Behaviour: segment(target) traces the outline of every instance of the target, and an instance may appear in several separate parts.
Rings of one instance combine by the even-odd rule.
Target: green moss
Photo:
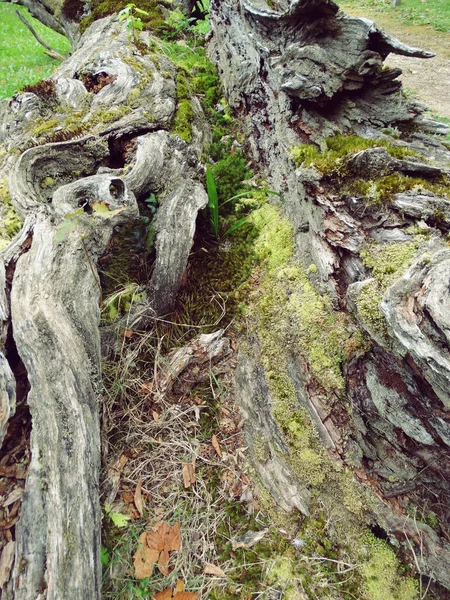
[[[46,119],[41,117],[36,119],[32,122],[30,131],[33,135],[38,137],[51,132],[58,126],[60,125],[59,119]]]
[[[385,140],[377,140],[367,139],[356,136],[350,136],[338,135],[324,140],[324,149],[322,153],[317,147],[310,145],[301,145],[295,146],[291,149],[290,154],[297,166],[313,166],[323,173],[339,172],[344,163],[343,160],[351,154],[367,149],[377,147],[384,147],[390,154],[396,158],[403,158],[417,154],[408,148],[401,146],[395,146],[391,143]]]
[[[138,286],[134,283],[129,283],[123,288],[105,299],[102,304],[101,312],[103,320],[108,323],[113,322],[116,318],[128,313],[132,305],[139,301],[143,297],[144,293],[139,291]]]
[[[20,230],[22,225],[22,221],[16,212],[12,204],[11,198],[9,193],[6,179],[0,179],[0,212],[1,216],[0,223],[0,250],[7,246],[9,243]]]
[[[411,263],[418,249],[427,240],[427,234],[417,233],[410,242],[396,242],[388,244],[372,244],[366,247],[360,254],[365,266],[371,269],[374,280],[363,287],[356,301],[359,316],[369,329],[387,339],[387,328],[385,319],[380,307],[383,296],[387,288],[404,273]]]
[[[378,539],[371,535],[367,535],[365,541],[367,556],[361,567],[364,584],[364,592],[369,600],[416,600],[418,597],[418,591],[416,582],[410,578],[401,578],[398,573],[399,569],[399,562],[394,553],[387,545],[384,541]]]
[[[364,249],[360,254],[365,266],[371,269],[373,275],[383,287],[393,281],[392,275],[398,277],[400,269],[405,270],[410,264],[419,246],[426,241],[427,236],[423,235],[416,235],[414,240],[406,242],[395,242],[388,244],[371,244]]]
[[[91,0],[90,5],[91,13],[80,22],[80,29],[82,33],[96,20],[118,12],[127,6],[127,0]],[[155,0],[136,0],[134,3],[136,7],[146,12],[148,15],[139,15],[145,29],[160,30],[164,24],[164,16],[160,6],[167,6],[168,3]]]
[[[218,158],[217,162],[210,167],[213,174],[216,185],[219,198],[219,202],[223,202],[240,192],[243,188],[242,181],[251,177],[252,173],[247,166],[247,160],[244,154],[239,150],[235,150],[230,147],[223,146],[219,154],[220,158]]]
[[[132,112],[131,107],[123,104],[117,107],[108,108],[102,107],[96,110],[84,124],[83,122],[83,127],[86,131],[99,125],[103,125],[111,123],[119,120],[123,117]]]
[[[52,177],[48,176],[47,176],[41,181],[40,186],[42,189],[53,188],[55,184],[55,180]]]
[[[172,133],[178,136],[187,143],[191,143],[193,134],[192,125],[194,117],[194,112],[191,103],[187,100],[182,100],[178,103],[178,107],[176,112],[172,129]]]
[[[384,294],[384,290],[377,281],[373,281],[363,287],[357,299],[357,307],[358,315],[369,330],[377,333],[387,340],[388,334],[387,327],[385,318],[380,308],[381,302]]]

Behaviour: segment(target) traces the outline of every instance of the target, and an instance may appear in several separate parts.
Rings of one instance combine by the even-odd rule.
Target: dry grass
[[[220,550],[232,533],[223,503],[238,500],[249,484],[242,470],[243,446],[240,419],[231,401],[231,372],[228,366],[218,389],[212,366],[207,381],[204,373],[184,373],[183,394],[174,400],[174,394],[162,394],[159,388],[160,375],[167,367],[168,359],[162,356],[160,349],[165,342],[158,334],[156,326],[154,331],[141,334],[135,332],[131,340],[124,338],[118,360],[106,364],[104,370],[105,392],[103,406],[103,460],[105,465],[102,502],[113,502],[114,511],[138,517],[132,502],[127,502],[141,479],[145,506],[144,517],[130,520],[128,526],[121,531],[105,517],[104,538],[111,557],[104,578],[104,598],[122,600],[141,597],[151,598],[153,593],[173,585],[179,578],[185,582],[187,590],[200,592],[199,598],[208,598],[212,588],[225,585],[226,579],[203,574],[205,563],[218,564],[226,573],[232,568],[231,561],[221,563]],[[149,581],[142,586],[133,577],[132,564],[139,534],[157,521],[180,521],[182,548],[171,560],[171,573],[164,578],[156,569]],[[119,485],[113,490],[107,470],[115,460],[124,454],[128,459],[120,475]],[[195,462],[196,483],[187,489],[183,486],[182,467],[184,462]],[[223,455],[221,460],[210,442],[213,433],[219,437]],[[252,493],[247,491],[247,498],[252,499]]]

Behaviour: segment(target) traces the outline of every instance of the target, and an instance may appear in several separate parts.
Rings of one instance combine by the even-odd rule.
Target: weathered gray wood
[[[37,118],[48,119],[52,111],[45,100],[32,93],[20,94],[11,102],[2,103],[0,111],[0,137],[8,149],[32,147],[11,153],[0,165],[0,176],[8,178],[12,203],[25,224],[15,240],[1,252],[0,293],[1,341],[8,341],[4,355],[0,353],[0,436],[2,440],[15,407],[14,376],[8,361],[12,343],[16,347],[31,387],[26,400],[32,416],[31,456],[20,519],[16,527],[14,544],[3,548],[2,558],[4,597],[16,600],[94,600],[101,596],[99,473],[100,461],[99,412],[101,389],[99,324],[101,295],[97,265],[114,232],[139,216],[136,199],[144,200],[150,193],[157,193],[160,206],[158,213],[156,264],[148,295],[155,300],[150,312],[171,310],[191,249],[197,213],[207,202],[206,192],[196,179],[200,171],[197,159],[210,135],[198,104],[192,146],[168,133],[176,108],[176,67],[162,55],[160,62],[167,70],[163,77],[149,55],[135,57],[125,28],[112,17],[96,22],[82,39],[79,48],[54,75],[56,99],[52,115],[62,124],[49,133],[51,137],[64,128],[65,120],[77,110],[81,136],[67,141],[46,143],[33,137],[31,122]],[[109,168],[116,142],[134,137],[137,143],[129,158],[129,170]],[[95,76],[100,72],[111,76],[111,81],[96,94],[88,94],[79,74]],[[103,125],[101,111],[116,111],[118,117]],[[138,104],[135,100],[136,87],[141,91]],[[103,213],[95,212],[100,202]]]
[[[422,220],[446,230],[448,200],[416,190],[394,196],[392,206],[367,202],[363,196],[348,199],[338,186],[330,193],[330,182],[310,169],[295,169],[289,155],[290,147],[307,142],[319,144],[336,133],[352,133],[374,139],[386,139],[382,129],[410,124],[411,129],[436,131],[436,125],[424,122],[423,109],[400,94],[399,70],[382,69],[383,61],[390,52],[425,58],[432,53],[408,47],[380,30],[372,21],[339,15],[337,4],[327,0],[293,0],[269,6],[263,1],[231,0],[227,3],[212,1],[213,37],[209,46],[210,57],[218,65],[227,97],[242,118],[255,161],[270,175],[270,186],[285,197],[285,211],[294,228],[296,258],[304,270],[313,263],[318,272],[312,279],[320,291],[328,294],[339,309],[359,320],[357,297],[375,283],[360,254],[373,243],[412,242],[408,226],[417,225],[430,233],[430,240],[418,252],[411,267],[388,286],[379,309],[386,318],[386,332],[377,331],[369,322],[359,322],[372,339],[371,349],[343,364],[347,398],[354,409],[347,414],[348,428],[342,421],[345,399],[338,401],[317,390],[317,383],[308,365],[307,351],[288,360],[283,374],[298,396],[298,407],[307,410],[330,456],[353,468],[358,480],[372,478],[380,504],[373,504],[370,518],[403,543],[406,553],[413,548],[420,561],[420,570],[449,587],[450,548],[447,540],[406,516],[395,517],[389,505],[397,490],[392,480],[412,484],[417,499],[428,496],[446,505],[450,467],[448,452],[450,425],[448,416],[450,365],[448,286],[450,267],[445,241],[437,229],[429,229]],[[243,414],[247,419],[247,438],[259,476],[281,506],[309,511],[311,486],[305,485],[290,466],[284,435],[272,413],[273,409],[267,382],[274,366],[261,361],[262,345],[257,328],[247,341],[251,348],[242,354],[237,372],[237,382]],[[427,158],[431,153],[435,160],[430,165],[420,158],[394,159],[383,147],[366,150],[340,164],[346,173],[370,182],[386,175],[401,174],[433,180],[449,170],[450,154],[444,146],[422,134],[413,137],[413,146]],[[261,453],[261,440],[266,440],[266,452]],[[447,527],[448,515],[441,513]],[[428,471],[426,487],[422,481]]]

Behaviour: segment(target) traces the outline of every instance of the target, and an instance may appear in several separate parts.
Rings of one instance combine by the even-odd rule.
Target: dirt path
[[[380,27],[406,44],[435,52],[437,57],[425,60],[400,56],[390,54],[385,63],[392,67],[400,67],[403,72],[401,77],[404,87],[415,92],[418,99],[428,105],[433,113],[450,119],[450,33],[438,32],[427,26],[414,26],[404,24],[383,13],[375,13],[368,10],[363,11],[341,4],[342,10],[351,16],[363,16],[375,21]]]

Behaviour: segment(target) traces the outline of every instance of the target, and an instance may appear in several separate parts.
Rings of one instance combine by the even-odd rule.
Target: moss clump
[[[194,117],[194,112],[191,104],[189,100],[183,100],[179,101],[172,129],[172,133],[178,136],[187,143],[191,143],[193,133],[192,124]]]
[[[93,128],[98,125],[102,125],[111,123],[117,121],[128,114],[133,111],[130,106],[124,105],[107,109],[103,107],[98,109],[90,116],[88,120],[83,123],[83,129],[86,130]]]
[[[369,329],[387,339],[387,328],[385,319],[380,307],[383,296],[386,290],[395,280],[399,278],[410,265],[418,249],[427,240],[427,234],[417,233],[410,242],[396,242],[388,244],[372,244],[366,247],[360,254],[365,266],[371,269],[374,280],[363,287],[356,301],[359,316]]]
[[[102,319],[107,322],[112,322],[117,318],[129,312],[132,305],[140,300],[143,296],[145,292],[139,292],[138,287],[135,283],[129,283],[122,289],[114,293],[103,301],[101,313],[102,315]]]
[[[450,197],[450,180],[444,176],[438,181],[431,182],[424,179],[411,177],[398,173],[383,177],[375,181],[366,181],[359,179],[352,181],[345,186],[345,191],[347,194],[365,197],[368,204],[372,205],[385,204],[390,202],[395,193],[412,191],[421,192],[432,192],[439,196]]]
[[[48,134],[61,124],[58,119],[53,119],[37,118],[39,119],[34,120],[31,127],[31,132],[33,136],[39,137],[45,134]]]
[[[17,214],[12,204],[11,198],[9,193],[6,179],[0,179],[0,212],[1,216],[0,225],[0,250],[7,246],[9,243],[20,230],[22,223],[21,219]]]
[[[45,176],[47,177],[44,177],[40,184],[40,187],[43,189],[50,189],[54,187],[55,185],[55,179],[49,176]]]
[[[361,567],[361,571],[363,578],[363,586],[366,597],[370,600],[416,600],[418,597],[418,590],[416,581],[411,578],[399,577],[399,562],[394,553],[387,545],[384,541],[380,540],[369,534],[365,540],[366,557]]]
[[[217,162],[210,167],[213,174],[217,189],[219,202],[223,202],[237,194],[243,189],[242,182],[252,176],[252,174],[247,165],[247,160],[244,154],[239,150],[235,150],[225,143],[220,153],[221,158],[218,159]]]
[[[343,159],[353,153],[376,147],[384,147],[390,154],[396,158],[402,158],[417,155],[411,149],[400,146],[395,146],[391,143],[385,140],[374,140],[353,136],[336,135],[324,141],[324,149],[322,153],[317,147],[310,145],[301,145],[295,146],[291,149],[290,154],[297,166],[313,166],[323,173],[328,174],[332,172],[338,172],[343,164]]]
[[[139,14],[139,17],[144,25],[145,29],[160,30],[164,25],[165,21],[161,6],[170,6],[169,2],[164,2],[156,0],[136,0],[135,6],[148,14],[144,15]],[[84,18],[80,24],[80,30],[82,33],[96,20],[116,13],[126,7],[128,3],[127,0],[92,0],[90,4],[91,11],[88,17]]]

